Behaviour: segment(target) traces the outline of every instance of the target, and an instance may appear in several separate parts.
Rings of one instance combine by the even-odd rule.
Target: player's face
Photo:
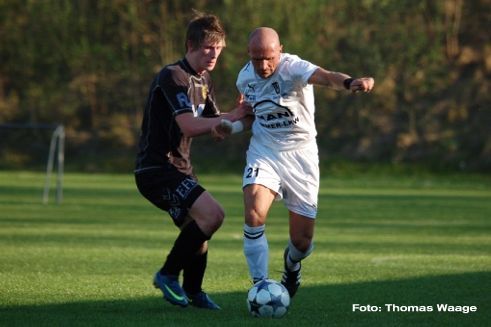
[[[193,68],[198,73],[202,73],[205,71],[211,71],[214,69],[220,54],[223,49],[223,42],[212,42],[206,41],[197,49],[193,49],[189,51],[187,57],[190,63]]]
[[[249,54],[256,73],[261,77],[265,79],[271,76],[275,71],[279,63],[281,54],[281,47],[277,46],[261,47],[256,47],[254,46],[249,48]]]

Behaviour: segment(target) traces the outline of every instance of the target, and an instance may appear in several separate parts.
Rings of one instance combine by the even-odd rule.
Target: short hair
[[[226,35],[222,25],[218,17],[214,15],[210,14],[206,14],[193,10],[194,16],[192,20],[188,24],[187,29],[185,46],[187,52],[188,48],[188,40],[192,48],[193,49],[197,49],[202,46],[206,42],[210,42],[215,43],[222,42],[223,46],[226,46],[225,39]]]

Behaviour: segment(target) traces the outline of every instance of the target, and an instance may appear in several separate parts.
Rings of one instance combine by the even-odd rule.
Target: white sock
[[[249,269],[250,275],[253,281],[268,278],[269,247],[265,233],[265,224],[257,227],[251,227],[247,225],[244,225],[244,252]]]
[[[288,270],[292,271],[296,271],[301,268],[300,267],[300,261],[306,258],[307,257],[312,253],[313,249],[313,245],[312,242],[306,252],[302,252],[296,248],[290,240],[288,244],[288,254],[287,259],[286,261]]]

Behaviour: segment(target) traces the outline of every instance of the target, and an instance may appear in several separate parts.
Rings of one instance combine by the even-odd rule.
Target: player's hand
[[[253,108],[249,103],[244,101],[245,102],[241,102],[238,107],[239,112],[243,115],[241,118],[246,118],[244,117],[254,115]]]
[[[352,81],[350,85],[350,90],[355,93],[358,92],[363,92],[367,93],[371,91],[373,89],[374,85],[374,79],[371,77],[360,77],[362,78],[357,78]]]
[[[253,109],[251,105],[243,100],[243,96],[238,100],[237,107],[232,111],[234,115],[233,121],[239,120],[248,116],[254,115]]]
[[[240,92],[239,96],[238,96],[236,101],[237,105],[239,105],[243,103],[244,101],[245,103],[245,96],[241,93]]]
[[[212,126],[211,133],[212,137],[217,141],[221,141],[223,140],[227,137],[231,135],[232,131],[232,122],[226,119],[222,119],[218,124],[213,127]]]

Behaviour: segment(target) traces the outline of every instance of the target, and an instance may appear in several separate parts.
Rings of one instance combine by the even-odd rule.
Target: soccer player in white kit
[[[319,185],[318,155],[314,117],[315,110],[313,84],[329,86],[335,89],[368,92],[373,88],[374,78],[366,77],[355,79],[346,74],[328,71],[294,55],[283,53],[278,34],[272,28],[262,27],[252,31],[249,39],[248,50],[251,60],[243,67],[238,76],[237,86],[244,100],[253,106],[254,118],[252,125],[252,135],[247,153],[247,161],[243,177],[243,187],[245,211],[244,240],[244,251],[253,283],[268,277],[268,244],[265,231],[266,218],[273,201],[282,199],[289,211],[289,233],[290,239],[284,253],[284,270],[281,282],[293,298],[299,286],[301,263],[313,250],[314,225],[317,212],[317,204]],[[229,130],[217,129],[225,134],[237,132],[250,125],[250,121],[239,121],[229,125]]]

